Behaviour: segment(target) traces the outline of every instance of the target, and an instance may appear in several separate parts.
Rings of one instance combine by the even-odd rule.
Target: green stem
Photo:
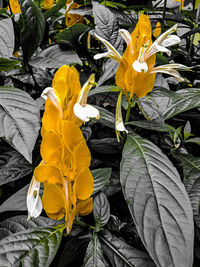
[[[128,106],[127,112],[126,113],[125,122],[126,124],[129,120],[130,114],[132,103],[132,101],[129,101]]]
[[[165,18],[166,10],[167,0],[164,1],[163,11],[162,24],[162,34],[164,31],[164,26]]]

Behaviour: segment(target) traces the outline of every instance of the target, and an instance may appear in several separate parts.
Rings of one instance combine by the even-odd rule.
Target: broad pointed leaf
[[[149,253],[154,260],[157,266],[191,267],[193,262],[193,243],[194,233],[192,209],[188,195],[176,169],[162,151],[155,145],[146,139],[142,138],[135,134],[128,136],[123,152],[121,164],[120,179],[124,196],[128,204],[132,217],[142,240]]]
[[[32,66],[38,68],[46,69],[47,68],[58,68],[65,64],[69,65],[70,64],[82,64],[81,60],[80,59],[76,53],[71,50],[67,50],[63,49],[58,45],[54,45],[47,48],[41,52],[35,57],[30,60],[29,63]]]
[[[61,241],[62,235],[64,228],[63,226],[58,226],[56,227],[38,228],[30,229],[11,235],[5,238],[0,241],[0,261],[2,266],[10,267],[13,266],[22,266],[31,267],[35,266],[40,267],[49,266],[55,255],[59,247]]]
[[[195,157],[191,155],[189,155],[179,154],[178,156],[182,162],[183,166],[184,178],[184,182],[185,186],[190,198],[193,210],[194,218],[194,219],[200,229],[200,214],[199,210],[200,202],[200,158]]]
[[[59,0],[55,6],[54,6],[50,9],[44,12],[44,16],[45,20],[47,19],[59,11],[62,7],[66,5],[66,1],[68,0]]]
[[[19,65],[17,65],[21,62],[17,60],[13,60],[4,58],[0,58],[0,71],[6,71],[12,69],[19,68]]]
[[[106,262],[103,256],[103,252],[101,246],[101,244],[99,240],[97,235],[95,233],[92,238],[92,239],[89,244],[84,258],[84,262],[83,267],[107,267],[109,266]]]
[[[111,261],[113,267],[154,267],[156,266],[148,254],[148,253],[140,251],[137,249],[129,245],[125,242],[117,238],[107,231],[104,231],[100,238],[101,243],[104,253],[108,256]]]
[[[102,191],[95,196],[93,203],[93,214],[97,225],[100,226],[104,226],[108,221],[110,217],[110,205],[106,196]]]
[[[0,57],[5,58],[10,58],[12,55],[14,48],[14,38],[15,38],[14,34],[14,30],[12,20],[9,18],[4,19],[0,20]]]
[[[110,168],[99,168],[101,169],[96,169],[91,171],[93,176],[94,181],[94,185],[93,194],[94,194],[101,190],[108,181],[110,178],[112,171],[112,169]]]
[[[32,161],[32,151],[34,147],[38,134],[40,126],[39,121],[39,110],[35,101],[31,97],[28,93],[16,88],[4,87],[0,87],[0,137],[5,137],[6,141],[7,141],[30,162]]]
[[[120,92],[121,90],[121,88],[117,86],[100,86],[98,87],[97,87],[93,89],[89,92],[89,96],[95,95],[98,94],[103,93],[107,92],[105,93],[112,92]]]
[[[29,59],[33,54],[40,44],[43,38],[45,27],[45,22],[43,13],[41,11],[37,5],[31,0],[21,0],[20,3],[22,14],[23,23],[23,27],[20,34],[20,38],[23,52],[23,58],[26,63]]]

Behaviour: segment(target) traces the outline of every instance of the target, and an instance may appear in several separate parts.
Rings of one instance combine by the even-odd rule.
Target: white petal
[[[142,72],[146,73],[148,71],[148,67],[146,63],[147,62],[144,62],[140,63],[137,59],[132,65],[133,69],[138,72]]]
[[[116,136],[119,143],[120,141],[120,133],[118,132],[122,131],[125,131],[127,134],[128,132],[125,127],[123,121],[122,113],[121,108],[122,95],[122,91],[121,91],[118,97],[116,108],[115,121],[115,126]]]
[[[120,29],[119,32],[126,43],[128,45],[131,41],[131,35],[128,31],[124,29]]]
[[[176,69],[164,68],[156,67],[152,69],[150,73],[163,73],[168,74],[174,77],[180,82],[182,82],[186,80],[182,77],[181,76],[178,71],[174,70]]]
[[[79,94],[77,102],[78,103],[82,105],[85,105],[87,102],[88,95],[90,90],[93,86],[95,84],[96,86],[95,81],[95,74],[91,74],[87,81],[86,82],[83,86]]]
[[[116,129],[119,131],[124,131],[128,133],[127,129],[125,127],[123,122],[117,122],[116,125]]]
[[[181,39],[176,35],[172,35],[168,36],[162,43],[162,46],[167,47],[179,44],[181,41]]]
[[[26,202],[27,203],[28,215],[28,220],[31,216],[32,217],[36,218],[37,217],[41,214],[42,210],[42,204],[41,199],[39,195],[40,186],[40,182],[37,181],[34,176],[33,176],[28,190]]]
[[[93,56],[95,57],[92,57],[96,60],[106,57],[110,58],[109,57],[111,56],[111,52],[103,52],[105,53],[100,53]]]
[[[58,96],[56,93],[55,89],[51,87],[46,87],[48,88],[45,88],[41,95],[41,97],[45,99],[46,101],[47,97],[51,100],[51,101],[58,109],[60,112],[61,117],[63,116],[63,112],[59,97]]]
[[[106,40],[95,33],[94,32],[94,36],[102,42],[103,42],[107,49],[108,49],[108,53],[106,54],[107,53],[103,53],[105,57],[108,57],[113,59],[119,63],[121,62],[121,56],[115,48],[113,47],[111,43]],[[100,59],[102,57],[101,55]],[[101,54],[96,54],[99,55]]]
[[[87,122],[91,119],[89,118],[94,118],[99,119],[100,117],[99,111],[94,107],[91,107],[93,106],[87,104],[83,106],[77,103],[74,106],[74,114],[80,119],[85,122]]]

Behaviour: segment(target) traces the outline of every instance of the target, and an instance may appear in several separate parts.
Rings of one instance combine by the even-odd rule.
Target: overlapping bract
[[[92,198],[90,197],[93,191],[93,178],[89,168],[91,159],[91,155],[79,126],[84,122],[76,117],[73,110],[75,103],[81,102],[80,99],[91,88],[90,79],[81,90],[79,79],[79,75],[77,71],[74,67],[62,66],[55,74],[52,84],[53,88],[48,88],[44,90],[43,94],[46,98],[45,109],[44,115],[42,121],[42,137],[41,150],[42,162],[35,168],[34,175],[36,181],[40,183],[44,183],[44,190],[42,200],[43,207],[47,214],[50,218],[59,220],[65,216],[67,233],[69,233],[76,215],[88,215],[92,210]],[[29,210],[29,214],[38,216],[38,212]],[[87,96],[83,102],[85,103]]]

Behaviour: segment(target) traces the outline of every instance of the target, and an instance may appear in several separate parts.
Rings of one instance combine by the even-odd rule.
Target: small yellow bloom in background
[[[159,22],[157,22],[154,30],[153,35],[156,39],[157,38],[161,35],[161,23]]]
[[[17,0],[9,0],[10,7],[13,14],[21,13],[21,9],[19,3],[19,1]]]
[[[45,9],[50,9],[54,4],[54,0],[44,0],[43,7]]]
[[[80,5],[73,0],[67,0],[66,7],[66,13],[65,18],[66,26],[69,27],[73,25],[73,24],[82,23],[83,23],[83,16],[76,14],[69,14],[69,11],[73,9],[79,8],[82,5]]]
[[[179,9],[182,10],[184,5],[184,0],[173,0],[173,1],[181,3],[180,4]]]

